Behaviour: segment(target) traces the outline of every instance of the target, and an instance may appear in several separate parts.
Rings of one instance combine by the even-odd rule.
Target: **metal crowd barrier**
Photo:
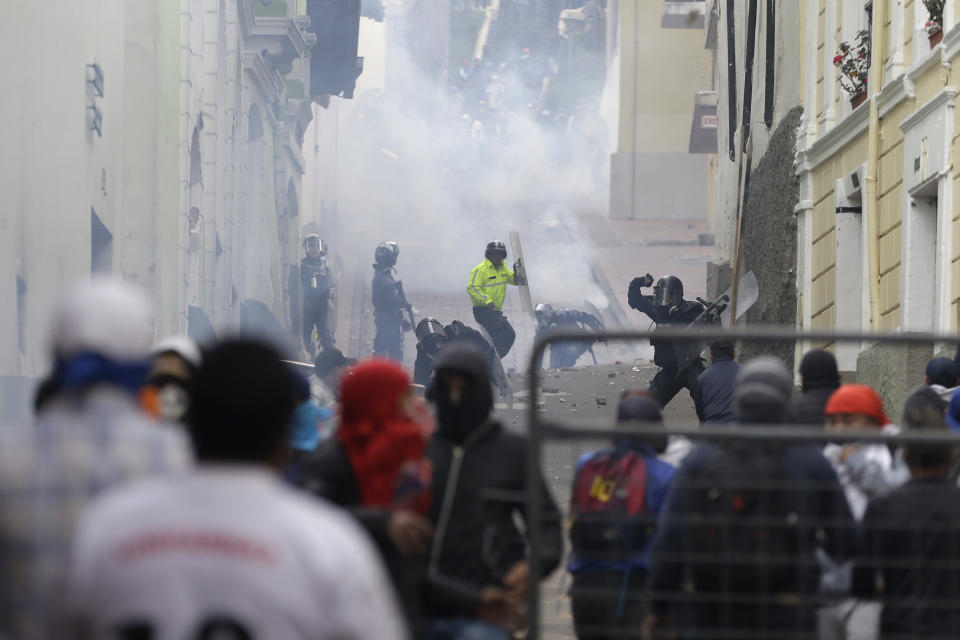
[[[557,342],[600,339],[611,341],[666,340],[707,342],[720,339],[744,343],[803,343],[809,345],[842,342],[899,345],[960,345],[960,335],[944,335],[920,333],[865,334],[853,332],[801,332],[790,328],[762,327],[729,330],[709,328],[699,330],[665,329],[648,332],[607,332],[595,334],[580,332],[554,332],[535,344],[531,356],[528,376],[529,396],[529,443],[525,497],[529,527],[531,589],[529,596],[527,639],[538,640],[541,636],[541,587],[536,577],[541,575],[542,559],[539,552],[542,540],[541,526],[543,507],[539,491],[544,447],[548,441],[607,440],[625,435],[624,429],[611,428],[610,423],[571,426],[543,415],[540,410],[542,373],[537,366],[547,347]],[[750,442],[781,446],[811,444],[884,443],[890,445],[941,445],[945,447],[960,447],[960,434],[946,433],[902,432],[892,436],[875,429],[841,432],[782,425],[750,425],[747,430],[742,427],[668,428],[669,436],[685,436],[694,443],[708,440],[715,443]],[[630,438],[664,434],[663,427],[631,425]],[[723,635],[706,633],[706,637],[718,638]],[[735,600],[736,596],[725,595],[727,601]]]

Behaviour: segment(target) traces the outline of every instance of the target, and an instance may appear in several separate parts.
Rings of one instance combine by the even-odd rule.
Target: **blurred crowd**
[[[492,420],[493,398],[485,353],[451,348],[436,364],[427,402],[416,393],[409,373],[392,360],[375,358],[357,363],[332,346],[320,351],[307,377],[264,341],[238,336],[202,348],[184,336],[153,343],[152,309],[139,291],[117,281],[99,279],[74,291],[57,310],[53,325],[51,373],[38,388],[35,424],[3,429],[0,440],[0,638],[505,638],[524,627],[529,575],[526,535],[534,525],[543,528],[544,575],[560,564],[562,545],[559,515],[542,480],[540,489],[548,508],[540,524],[526,521],[524,502],[526,441]]]
[[[398,638],[502,640],[524,636],[529,592],[566,561],[577,638],[704,637],[721,638],[960,638],[960,474],[947,435],[960,429],[960,372],[953,359],[934,358],[893,425],[875,389],[841,382],[836,361],[828,351],[809,351],[800,365],[801,391],[795,397],[793,376],[778,359],[764,356],[739,365],[731,343],[711,344],[712,361],[693,390],[703,432],[719,435],[696,445],[664,428],[661,403],[653,390],[625,390],[617,410],[617,437],[577,461],[565,523],[541,473],[527,474],[528,438],[506,429],[495,419],[487,356],[454,343],[441,353],[423,398],[402,366],[387,359],[352,360],[332,346],[319,352],[307,377],[264,341],[238,335],[201,348],[183,336],[154,341],[150,304],[137,290],[115,280],[94,280],[65,298],[52,321],[51,372],[37,391],[35,423],[0,431],[0,638]],[[531,494],[539,495],[541,517],[532,522],[526,507]],[[771,426],[785,433],[824,436],[770,439]],[[919,433],[929,439],[898,444],[896,435]],[[531,575],[531,553],[539,555],[539,574]],[[535,529],[540,543],[532,550],[528,539]]]

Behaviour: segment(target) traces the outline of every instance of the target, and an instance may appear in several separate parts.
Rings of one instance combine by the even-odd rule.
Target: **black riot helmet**
[[[674,275],[665,275],[658,280],[654,286],[654,298],[653,302],[654,306],[668,307],[668,308],[680,305],[683,301],[683,288],[682,281]]]
[[[309,254],[311,250],[318,251],[320,255],[326,255],[326,247],[320,235],[316,234],[309,234],[304,238],[303,243],[304,250]]]
[[[485,252],[485,258],[492,260],[494,256],[498,256],[502,259],[506,259],[507,255],[507,250],[503,241],[492,241],[488,243]]]
[[[432,317],[425,317],[416,325],[415,334],[418,342],[423,342],[431,336],[440,335],[444,335],[444,328],[441,322]]]
[[[399,253],[399,248],[398,243],[391,241],[381,243],[376,247],[375,254],[375,267],[385,269],[392,267],[396,264]]]
[[[545,303],[541,303],[536,306],[534,312],[536,317],[538,321],[541,321],[553,314],[554,310],[551,304]]]

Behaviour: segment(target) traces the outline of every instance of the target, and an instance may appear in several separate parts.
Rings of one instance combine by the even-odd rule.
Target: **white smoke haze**
[[[501,121],[509,130],[509,137],[499,139],[489,123],[471,138],[475,117],[465,120],[469,108],[459,115],[446,97],[410,104],[406,100],[373,91],[357,95],[356,102],[341,110],[340,131],[339,190],[347,207],[341,207],[341,222],[358,246],[366,246],[371,257],[375,243],[389,238],[400,242],[405,261],[422,252],[432,255],[431,264],[448,265],[440,256],[472,265],[480,261],[486,241],[506,238],[508,230],[517,229],[532,248],[545,226],[572,225],[562,239],[566,246],[580,233],[573,226],[572,211],[602,208],[607,197],[594,187],[589,159],[576,157],[577,150],[563,132],[549,132],[525,114],[506,114]],[[442,278],[452,270],[446,268],[432,276]],[[425,86],[413,77],[403,84]],[[417,276],[407,273],[405,279],[413,286]],[[429,287],[440,286],[443,281],[429,280]],[[458,287],[465,278],[457,277]]]
[[[577,119],[530,109],[520,78],[509,70],[494,70],[503,85],[504,108],[497,113],[454,92],[450,96],[410,62],[404,51],[384,51],[388,91],[359,82],[355,99],[338,103],[337,193],[339,198],[338,229],[321,229],[348,263],[354,260],[366,280],[376,244],[390,239],[400,244],[399,272],[414,307],[423,307],[423,299],[446,295],[463,305],[442,321],[458,319],[473,323],[466,287],[469,271],[482,260],[485,247],[490,240],[503,240],[509,247],[508,265],[515,259],[508,238],[510,230],[520,231],[534,303],[547,302],[557,307],[584,309],[584,300],[603,310],[610,304],[592,275],[592,247],[580,220],[587,214],[605,215],[608,199],[606,183],[610,122],[598,126],[600,95],[583,95]],[[384,39],[368,24],[361,32],[360,55],[365,56],[365,73],[376,74]],[[519,311],[516,291],[510,288],[508,310]],[[601,143],[590,147],[589,137],[594,130]]]

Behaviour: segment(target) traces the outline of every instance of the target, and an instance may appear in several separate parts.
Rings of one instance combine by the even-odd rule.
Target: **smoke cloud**
[[[466,286],[468,271],[482,260],[486,244],[493,239],[509,243],[508,231],[520,231],[534,302],[583,309],[585,300],[603,310],[609,303],[594,279],[588,229],[583,228],[584,215],[605,215],[608,195],[606,186],[611,126],[600,115],[600,97],[567,85],[562,89],[576,100],[554,101],[549,97],[560,92],[555,75],[556,61],[548,56],[518,54],[511,63],[464,66],[461,71],[471,79],[456,77],[442,86],[412,63],[403,48],[393,43],[388,51],[383,29],[368,23],[361,29],[361,55],[365,56],[365,68],[354,99],[337,104],[338,157],[325,159],[336,164],[336,189],[339,201],[338,228],[324,230],[338,246],[333,249],[368,271],[377,242],[395,240],[401,247],[398,268],[410,300],[426,314],[472,322]],[[432,309],[429,300],[447,297],[460,305],[455,309]],[[382,77],[377,65],[385,63],[386,91],[365,79]],[[515,290],[510,290],[511,308],[518,309]]]

